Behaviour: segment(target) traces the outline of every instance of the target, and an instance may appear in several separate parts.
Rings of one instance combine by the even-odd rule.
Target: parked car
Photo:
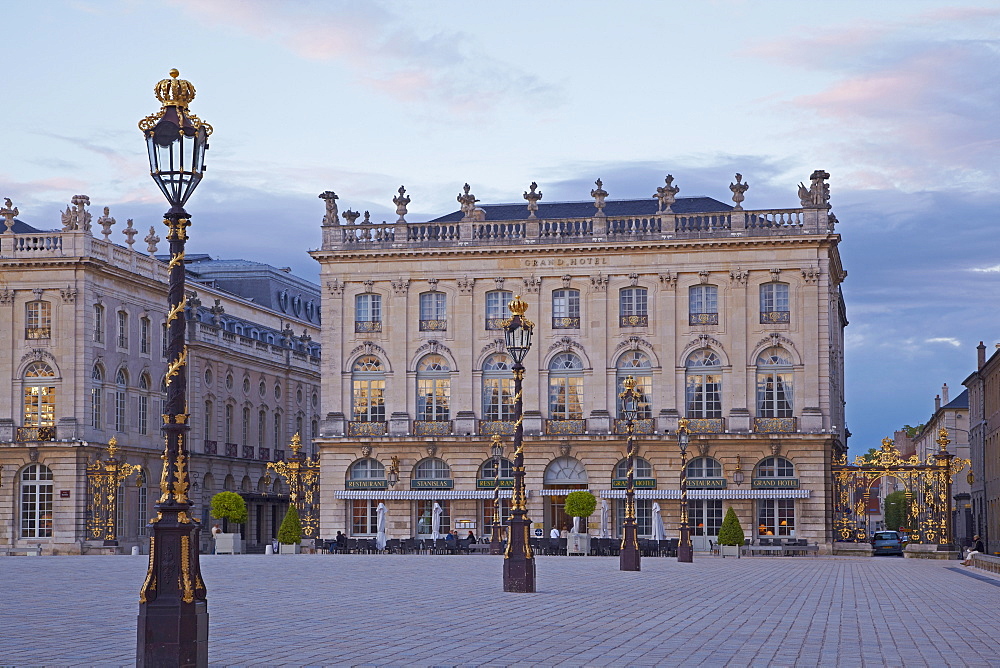
[[[883,554],[892,555],[903,555],[903,549],[904,545],[902,535],[896,531],[881,531],[875,533],[871,541],[875,555]]]

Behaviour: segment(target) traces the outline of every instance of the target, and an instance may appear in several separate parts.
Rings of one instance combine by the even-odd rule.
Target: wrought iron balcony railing
[[[51,326],[40,326],[38,327],[25,327],[25,339],[32,340],[47,339],[51,338]]]
[[[580,317],[554,317],[552,319],[552,329],[580,329]]]
[[[479,420],[479,433],[482,435],[491,435],[495,434],[504,435],[513,435],[516,429],[515,421]]]
[[[704,433],[709,434],[724,433],[725,429],[725,418],[688,418],[688,429],[690,433]]]
[[[56,437],[55,427],[51,426],[40,426],[36,427],[17,427],[15,435],[15,442],[42,441],[53,441]]]
[[[498,317],[496,318],[487,318],[485,324],[485,328],[488,330],[499,330],[503,328],[503,323],[505,322],[505,318]]]
[[[229,457],[238,457],[238,444],[232,443],[225,443],[225,455]]]
[[[760,324],[790,323],[790,311],[760,311]]]
[[[447,320],[441,319],[434,320],[419,320],[419,331],[430,331],[435,332],[447,330]]]
[[[348,436],[384,436],[387,431],[387,422],[362,422],[352,421],[348,423]]]
[[[797,428],[797,419],[794,417],[782,417],[778,418],[764,417],[756,417],[754,420],[754,431],[758,433],[795,433]]]
[[[254,446],[249,446],[243,445],[243,458],[248,459],[255,459],[256,455]]]
[[[414,434],[419,436],[428,435],[450,435],[452,431],[452,422],[447,420],[433,421],[416,420],[413,424],[414,430]]]
[[[549,419],[545,421],[545,430],[546,434],[583,434],[585,431],[585,420],[581,419],[577,419],[557,420]]]
[[[270,448],[260,447],[257,449],[259,450],[258,459],[262,461],[270,461],[270,455],[271,453]]]
[[[717,325],[719,322],[719,317],[718,313],[689,313],[689,325]]]
[[[355,333],[373,333],[382,331],[382,321],[355,321]]]
[[[620,327],[648,327],[648,314],[643,314],[641,315],[620,315]]]
[[[655,433],[655,420],[651,418],[639,418],[633,421],[633,434],[651,434]],[[627,429],[628,421],[623,419],[616,419],[614,423],[614,429],[616,434],[627,434]]]
[[[216,455],[218,454],[218,442],[214,440],[204,440],[204,447],[203,451],[205,454]]]

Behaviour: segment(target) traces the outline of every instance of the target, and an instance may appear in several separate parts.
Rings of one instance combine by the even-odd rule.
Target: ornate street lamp
[[[677,562],[691,563],[693,559],[693,549],[691,540],[688,516],[687,487],[687,475],[686,471],[687,463],[686,453],[689,441],[688,419],[682,418],[678,421],[677,438],[681,456],[680,489],[681,493],[680,512],[680,539],[677,552]]]
[[[179,79],[177,70],[170,70],[170,78],[162,80],[155,86],[154,93],[162,105],[160,110],[138,122],[146,139],[152,177],[171,205],[163,223],[167,224],[170,256],[168,283],[166,402],[163,429],[166,445],[160,482],[161,495],[155,507],[157,514],[151,521],[152,529],[148,572],[141,588],[138,621],[137,666],[207,666],[208,646],[208,621],[206,588],[201,575],[199,559],[199,523],[190,513],[187,436],[190,429],[186,407],[185,280],[184,253],[189,216],[183,207],[201,180],[205,169],[204,157],[212,127],[187,110],[195,95],[195,88],[187,81]]]
[[[491,530],[490,555],[498,555],[502,553],[502,516],[500,502],[501,459],[503,454],[503,446],[499,434],[492,435],[491,454],[495,468],[493,511]]]
[[[399,483],[399,465],[400,461],[397,455],[393,455],[390,459],[390,466],[387,472],[387,482],[390,487],[394,488]]]
[[[627,484],[623,536],[620,552],[620,571],[641,571],[641,554],[639,549],[637,535],[634,481],[634,460],[635,456],[634,437],[634,422],[638,416],[641,393],[635,389],[636,382],[633,376],[628,375],[623,382],[624,390],[618,395],[621,402],[621,412],[627,423]]]
[[[310,538],[318,538],[318,512],[319,506],[315,501],[320,474],[319,459],[309,459],[301,451],[302,446],[299,433],[295,432],[289,444],[293,454],[286,461],[268,462],[266,466],[268,471],[273,471],[285,480],[289,486],[289,496],[299,515],[304,535]]]
[[[745,475],[742,469],[742,465],[741,456],[738,454],[736,458],[736,468],[733,474],[733,482],[738,486],[742,485],[745,480]]]
[[[530,521],[527,517],[525,486],[524,482],[525,472],[523,450],[523,381],[525,368],[522,363],[530,349],[533,324],[524,315],[529,305],[517,295],[508,305],[513,317],[503,322],[506,348],[514,362],[512,369],[514,376],[514,410],[515,426],[514,439],[515,453],[513,465],[514,485],[511,501],[511,516],[508,522],[508,540],[504,556],[503,579],[504,591],[535,593],[535,560],[529,541]]]

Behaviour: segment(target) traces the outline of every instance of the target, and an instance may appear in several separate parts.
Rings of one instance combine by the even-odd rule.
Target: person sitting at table
[[[470,530],[467,536],[468,537],[466,537],[470,544],[474,544],[478,541],[473,531]]]
[[[347,544],[347,536],[340,531],[337,531],[335,538],[335,542],[338,550],[346,549]]]

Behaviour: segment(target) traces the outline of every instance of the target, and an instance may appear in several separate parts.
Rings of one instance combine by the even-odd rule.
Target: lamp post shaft
[[[492,519],[490,548],[489,553],[492,555],[498,555],[503,552],[502,545],[502,514],[500,504],[500,473],[501,461],[499,457],[494,459],[496,468],[495,477],[493,515]]]
[[[503,580],[505,592],[528,593],[535,593],[535,560],[529,541],[530,520],[527,518],[525,485],[524,481],[525,471],[523,449],[523,399],[522,395],[524,371],[524,367],[519,361],[513,365],[515,401],[514,409],[515,425],[514,439],[515,453],[513,464],[514,485],[511,502],[511,516],[508,522],[508,540],[504,555]]]
[[[184,209],[176,205],[165,215],[170,251],[168,294],[167,398],[163,426],[165,446],[160,484],[161,495],[155,507],[156,517],[151,520],[152,530],[150,539],[148,571],[141,589],[137,631],[137,666],[208,666],[208,620],[206,590],[200,571],[199,554],[200,529],[196,520],[190,516],[187,437],[189,430],[186,407],[185,287],[184,251],[189,220]]]
[[[693,547],[691,543],[690,529],[689,525],[687,489],[687,461],[686,452],[682,450],[681,455],[680,490],[681,496],[680,539],[677,552],[677,562],[693,563]]]
[[[634,438],[634,421],[630,418],[627,423],[627,484],[622,544],[620,550],[620,571],[641,571],[641,555],[638,544],[637,533],[634,481],[634,461],[635,457]]]

